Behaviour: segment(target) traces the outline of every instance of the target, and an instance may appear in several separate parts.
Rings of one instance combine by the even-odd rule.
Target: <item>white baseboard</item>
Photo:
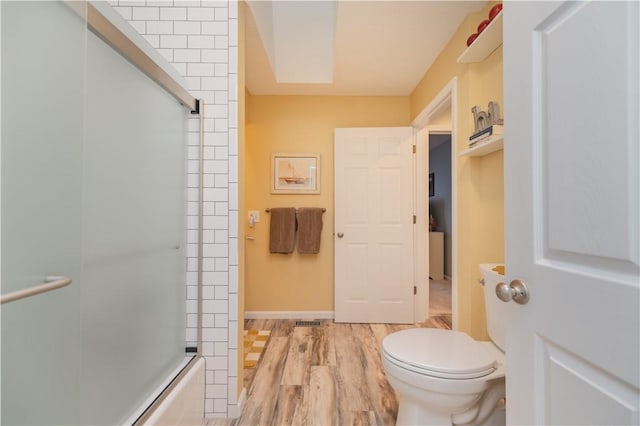
[[[246,388],[243,388],[239,397],[238,396],[238,400],[237,404],[229,404],[228,407],[228,417],[233,419],[238,418],[240,417],[244,403],[246,402]]]
[[[334,311],[247,311],[243,314],[245,319],[334,319]]]

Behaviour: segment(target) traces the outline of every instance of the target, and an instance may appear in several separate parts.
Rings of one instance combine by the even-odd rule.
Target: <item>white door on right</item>
[[[532,425],[571,424],[623,425],[640,423],[640,177],[640,1],[620,2],[505,2],[504,18],[506,283],[519,278],[528,286],[531,298],[527,305],[518,305],[508,323],[507,358],[507,423]]]

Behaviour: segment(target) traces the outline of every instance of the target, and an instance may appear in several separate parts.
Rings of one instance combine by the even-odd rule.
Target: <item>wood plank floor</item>
[[[310,327],[295,327],[295,320],[245,320],[245,329],[271,329],[271,335],[257,368],[244,370],[244,380],[247,396],[240,419],[210,419],[207,425],[322,425],[394,425],[397,412],[397,402],[395,393],[385,378],[380,356],[381,341],[388,334],[399,330],[418,327],[451,329],[451,313],[450,284],[443,282],[435,283],[431,282],[432,295],[430,307],[433,316],[423,323],[404,325],[335,323],[331,320],[321,320],[320,326]]]

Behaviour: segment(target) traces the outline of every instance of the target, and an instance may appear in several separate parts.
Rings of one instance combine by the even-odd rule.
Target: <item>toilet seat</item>
[[[497,369],[497,358],[480,342],[474,340],[467,334],[455,331],[435,329],[415,328],[392,333],[384,338],[382,344],[382,351],[387,360],[401,368],[426,376],[447,379],[471,379],[487,376]]]

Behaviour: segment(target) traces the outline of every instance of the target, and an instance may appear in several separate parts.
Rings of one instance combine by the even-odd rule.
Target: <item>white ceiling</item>
[[[333,52],[333,82],[314,84],[288,83],[277,83],[269,58],[252,12],[253,5],[247,8],[246,33],[246,87],[252,95],[323,95],[346,96],[407,96],[412,92],[465,17],[470,13],[479,11],[487,1],[377,1],[337,0],[335,28],[335,44]],[[287,43],[273,45],[274,39],[266,40],[271,50],[294,48],[300,50],[302,46],[295,46],[297,38],[288,38]],[[288,20],[273,19],[270,25],[287,25],[295,22],[289,10]],[[295,8],[296,13],[305,14],[305,7]],[[304,68],[299,63],[296,73],[305,73]],[[259,9],[271,2],[258,1]],[[304,0],[295,2],[302,4]]]

